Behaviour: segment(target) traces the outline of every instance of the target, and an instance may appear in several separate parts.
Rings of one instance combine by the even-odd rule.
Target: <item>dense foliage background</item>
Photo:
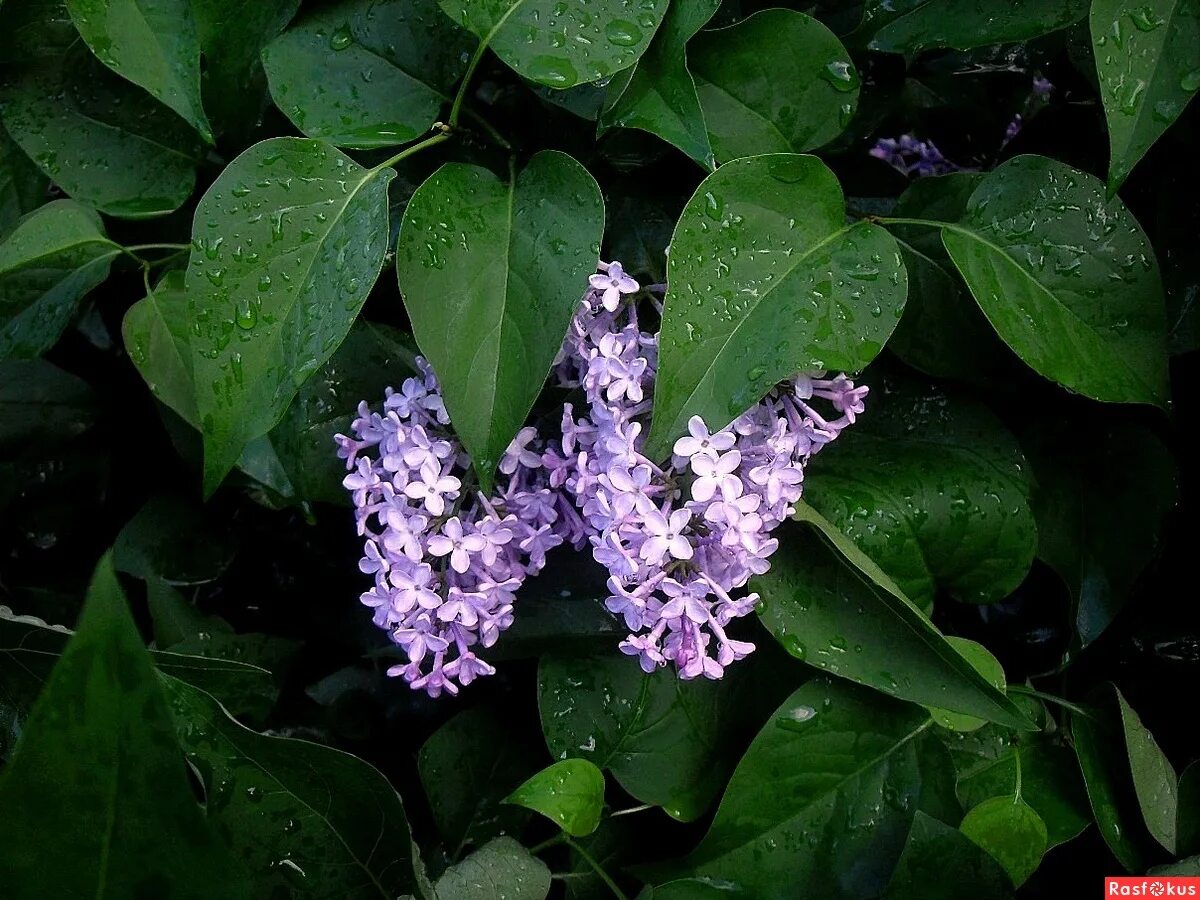
[[[1200,4],[1194,0],[853,0],[779,4],[718,0],[2,0],[0,27],[0,893],[6,897],[840,897],[1083,896],[1107,873],[1199,872],[1200,778],[1191,712],[1200,675],[1200,619],[1192,585],[1198,263]],[[652,446],[664,451],[694,412],[718,427],[797,369],[848,370],[871,388],[865,415],[807,470],[804,498],[738,635],[760,648],[716,682],[645,674],[615,647],[625,630],[604,608],[604,570],[566,547],[518,593],[515,624],[486,655],[498,674],[437,700],[384,676],[396,653],[357,600],[365,584],[332,436],[411,372],[416,351],[435,363],[452,417],[485,485],[520,424],[562,404],[528,360],[549,367],[567,318],[529,315],[529,333],[484,328],[509,306],[546,301],[569,316],[597,259],[619,259],[643,285],[667,283]],[[503,241],[506,221],[471,205],[476,186],[515,207],[529,240]]]

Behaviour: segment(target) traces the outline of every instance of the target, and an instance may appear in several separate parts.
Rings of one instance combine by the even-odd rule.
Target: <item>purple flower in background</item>
[[[870,155],[887,163],[907,176],[920,177],[946,174],[963,170],[963,168],[947,160],[932,141],[922,141],[909,134],[903,134],[899,139],[881,138],[869,152]]]

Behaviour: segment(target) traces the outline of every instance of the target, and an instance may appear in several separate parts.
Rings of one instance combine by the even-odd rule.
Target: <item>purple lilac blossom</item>
[[[932,141],[922,141],[909,134],[903,134],[898,139],[884,138],[879,139],[869,152],[870,155],[887,163],[908,176],[922,177],[946,174],[963,170],[961,167],[947,160]]]
[[[528,576],[541,570],[546,552],[567,537],[582,544],[584,524],[568,498],[549,488],[549,472],[541,465],[542,444],[531,427],[520,431],[501,460],[496,494],[487,498],[469,485],[470,459],[452,433],[436,377],[423,358],[416,359],[421,375],[404,381],[399,392],[387,390],[381,415],[361,402],[350,436],[336,435],[338,451],[351,473],[342,482],[354,501],[358,533],[366,539],[360,570],[374,579],[374,586],[360,597],[374,612],[374,620],[403,651],[408,660],[387,670],[435,698],[444,691],[454,694],[477,677],[494,674],[494,668],[475,654],[476,647],[489,648],[512,622],[514,594]]]
[[[608,279],[592,278],[554,369],[562,387],[583,387],[587,409],[564,405],[561,446],[547,448],[542,459],[552,488],[562,487],[573,496],[587,525],[585,534],[561,535],[579,548],[585,535],[595,558],[609,570],[607,608],[622,618],[630,633],[619,647],[649,672],[670,662],[684,679],[721,677],[726,666],[752,652],[755,645],[730,638],[725,627],[752,610],[759,596],[745,590],[750,577],[766,572],[778,542],[769,535],[793,511],[802,489],[804,463],[860,415],[867,387],[857,387],[844,375],[802,374],[777,385],[766,398],[716,433],[697,415],[688,422],[688,435],[676,441],[671,461],[661,466],[640,452],[650,417],[659,335],[641,329],[632,297],[612,304]],[[615,262],[600,266],[602,272],[632,281]],[[822,415],[813,405],[818,399],[832,405],[835,415]],[[625,282],[619,293],[632,294],[638,286]]]

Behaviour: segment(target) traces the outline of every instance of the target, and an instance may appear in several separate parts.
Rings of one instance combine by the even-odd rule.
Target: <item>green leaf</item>
[[[417,342],[436,373],[454,429],[472,458],[484,493],[490,492],[494,470],[501,455],[524,422],[554,360],[597,259],[604,218],[600,190],[586,169],[564,153],[542,150],[507,185],[483,168],[460,163],[445,164],[417,190],[406,208],[397,244],[396,271]]]
[[[1108,126],[1110,149],[1108,192],[1115,193],[1137,162],[1177,118],[1200,87],[1200,3],[1195,0],[1152,0],[1134,3],[1129,0],[1094,0],[1091,5],[1089,24],[1102,101]]]
[[[801,369],[859,371],[876,356],[898,322],[907,292],[907,278],[893,237],[872,223],[845,224],[845,202],[835,175],[814,156],[771,154],[728,162],[702,182],[685,207],[672,238],[652,427],[644,452],[652,458],[663,458],[692,415],[701,415],[712,429],[723,427],[764,395],[775,383]]]
[[[53,346],[69,323],[82,297],[107,278],[113,259],[121,249],[106,237],[102,223],[93,211],[71,200],[58,200],[39,208],[22,219],[11,233],[0,242],[0,359],[36,357]]]
[[[600,134],[614,127],[637,128],[659,136],[704,166],[715,167],[715,160],[694,80],[687,63],[687,44],[717,11],[721,0],[697,0],[670,6],[659,30],[646,53],[632,69],[626,70],[625,77],[614,81],[599,121]]]
[[[815,679],[797,690],[775,712],[755,738],[734,773],[709,830],[692,854],[669,868],[677,877],[696,876],[731,882],[757,900],[791,899],[800,896],[855,898],[879,895],[901,851],[922,786],[917,750],[918,738],[932,724],[924,711],[842,682]]]
[[[1183,859],[1171,864],[1155,867],[1149,870],[1149,875],[1170,875],[1200,877],[1200,854]]]
[[[184,270],[167,272],[147,296],[129,308],[122,323],[123,341],[130,358],[156,398],[173,410],[194,427],[198,427],[199,417],[197,410],[189,330],[190,326]]]
[[[177,496],[160,494],[151,498],[126,524],[118,535],[113,550],[113,559],[116,569],[148,581],[160,578],[172,584],[181,585],[201,584],[215,580],[227,568],[233,557],[235,550],[226,537],[220,533],[201,509]]]
[[[974,844],[958,830],[919,810],[915,814],[904,848],[884,895],[884,900],[960,900],[964,887],[968,886],[973,900],[1002,900],[1011,896],[1011,883],[1006,873],[990,855]]]
[[[232,720],[212,697],[175,678],[161,677],[182,746],[205,787],[208,818],[252,875],[255,896],[283,896],[298,889],[313,897],[379,900],[417,891],[417,861],[402,801],[384,777],[367,763],[341,751],[303,741],[256,734]]]
[[[805,476],[805,500],[844,532],[920,606],[930,607],[939,588],[968,603],[992,603],[1005,597],[1021,583],[1033,562],[1038,536],[1028,499],[1031,488],[1028,466],[1017,441],[990,409],[970,398],[911,380],[873,383],[866,414],[840,437],[836,447],[813,458]]]
[[[983,676],[993,687],[1002,692],[1006,691],[1007,684],[1003,666],[984,646],[971,640],[951,635],[946,637],[947,642]],[[986,720],[975,717],[949,711],[936,706],[926,706],[935,722],[942,727],[955,732],[970,732],[980,729],[987,724]]]
[[[1138,715],[1114,686],[1113,691],[1117,700],[1133,783],[1144,820],[1151,835],[1171,853],[1175,855],[1177,839],[1178,780],[1174,768],[1158,746],[1153,736],[1142,724]]]
[[[435,887],[436,900],[543,900],[548,895],[551,884],[551,874],[545,865],[511,837],[497,837],[458,864],[447,869],[437,881]]]
[[[1112,423],[1106,419],[1098,424],[1056,420],[1036,426],[1022,437],[1036,483],[1032,504],[1038,527],[1038,555],[1064,579],[1074,599],[1073,617],[1076,632],[1070,654],[1090,644],[1108,627],[1125,604],[1141,571],[1156,554],[1165,518],[1179,500],[1176,465],[1170,451],[1152,431],[1136,423]]]
[[[960,830],[966,837],[989,853],[1004,868],[1015,886],[1023,884],[1039,865],[1047,847],[1047,832],[1045,824],[1034,810],[1018,796],[1010,797],[994,797],[979,804],[968,812],[960,826]]]
[[[267,102],[266,78],[260,60],[261,50],[292,20],[301,0],[256,0],[252,4],[241,0],[190,0],[197,31],[206,66],[202,87],[205,108],[218,133],[232,132],[239,146],[249,142],[248,134],[261,118]]]
[[[1164,405],[1167,397],[1166,320],[1162,286],[1153,250],[1137,223],[1118,199],[1106,199],[1103,185],[1092,176],[1047,158],[1019,155],[989,173],[972,195],[962,224],[943,226],[943,241],[977,301],[1000,337],[1034,370],[1072,390],[1098,400]]]
[[[453,24],[439,11],[436,0],[348,0],[309,14],[268,45],[262,55],[272,95],[277,105],[304,134],[342,146],[360,148],[386,147],[408,142],[429,131],[450,91],[462,75],[476,40]]]
[[[25,724],[23,734],[0,779],[0,846],[5,847],[5,891],[15,896],[55,896],[134,897],[148,890],[162,892],[169,885],[172,897],[247,897],[245,876],[219,841],[193,797],[170,717],[152,666],[130,616],[110,561],[106,556],[96,570],[77,634],[71,639]],[[71,847],[71,865],[62,865],[61,841]]]
[[[705,878],[682,878],[645,890],[637,895],[637,900],[745,900],[746,896],[737,886],[724,881]]]
[[[691,66],[716,158],[723,161],[765,153],[800,153],[827,144],[845,129],[858,103],[859,75],[845,47],[824,24],[805,14],[789,10],[771,9],[762,11],[732,26],[700,33],[689,45]]]
[[[599,823],[604,801],[604,778],[599,768],[586,759],[567,759],[555,763],[535,774],[510,794],[504,801],[536,811],[547,817],[571,836],[580,837],[595,831]]]
[[[1123,746],[1124,740],[1115,701],[1116,688],[1110,684],[1104,684],[1088,697],[1093,705],[1085,714],[1072,712],[1069,718],[1070,733],[1094,817],[1101,835],[1116,858],[1128,872],[1142,871],[1150,840],[1139,809],[1139,801],[1130,775],[1128,754]]]
[[[8,134],[51,180],[72,197],[112,216],[136,219],[160,215],[178,209],[193,191],[200,147],[193,128],[139,89],[105,69],[75,37],[72,28],[63,44],[49,19],[30,29],[28,39],[44,46],[44,51],[0,77],[0,107]],[[64,16],[59,5],[45,4],[48,17],[54,9]],[[0,15],[0,29],[6,27],[7,8]]]
[[[887,22],[878,32],[870,44],[871,49],[889,52],[911,54],[928,49],[944,47],[966,50],[991,44],[1024,41],[1068,26],[1087,15],[1089,0],[978,0],[965,7],[956,0],[905,0],[903,14]]]
[[[1200,761],[1195,761],[1183,771],[1178,784],[1178,803],[1176,829],[1178,854],[1182,856],[1200,853]]]
[[[343,340],[382,267],[387,231],[387,185],[395,173],[391,168],[364,169],[332,147],[315,140],[282,137],[257,143],[234,160],[207,191],[195,210],[192,251],[186,281],[192,332],[192,356],[197,406],[205,444],[205,492],[211,495],[250,441],[267,433],[279,420],[301,384],[329,358]]]
[[[0,456],[22,456],[32,448],[41,456],[49,446],[66,442],[87,430],[95,420],[97,399],[92,389],[85,381],[40,359],[0,361]]]
[[[50,183],[8,134],[0,123],[0,238],[6,236],[16,225],[22,216],[43,204],[48,198],[47,190]]]
[[[626,656],[615,651],[596,655],[552,653],[542,656],[539,667],[539,706],[546,743],[555,759],[584,758],[613,773],[620,785],[640,802],[662,806],[670,816],[686,822],[698,818],[721,791],[732,765],[728,752],[749,698],[740,683],[740,671],[719,682],[703,680],[682,681],[672,672],[662,671],[647,675]]]
[[[118,74],[143,88],[186,120],[210,143],[214,137],[202,108],[200,89],[200,48],[189,0],[65,0],[66,6],[81,36],[102,63]]]
[[[411,337],[390,327],[359,319],[352,327],[345,340],[325,365],[303,385],[277,425],[269,432],[268,439],[297,496],[304,500],[346,504],[348,497],[341,483],[346,473],[345,462],[331,452],[336,434],[349,432],[359,402],[381,403],[387,386],[399,388],[404,379],[417,374]]]
[[[501,834],[517,833],[530,816],[527,810],[501,804],[505,797],[531,774],[543,753],[540,748],[531,748],[523,732],[517,731],[496,712],[476,707],[457,714],[432,734],[421,747],[417,760],[420,778],[440,833],[446,843],[452,860],[459,858],[466,847],[482,845]]]
[[[72,632],[63,626],[51,626],[38,619],[10,614],[5,607],[0,607],[0,759],[5,758],[6,747],[11,747],[33,702]],[[260,667],[242,662],[208,659],[171,652],[151,651],[151,657],[159,671],[170,674],[214,695],[235,714],[257,721],[265,718],[279,691],[272,681],[272,673]]]
[[[667,0],[642,0],[635,9],[627,0],[438,0],[443,11],[455,21],[481,38],[505,63],[527,79],[552,88],[563,89],[609,77],[633,64],[646,50],[667,9]]]
[[[768,573],[753,580],[752,587],[760,593],[759,618],[789,653],[816,667],[899,698],[973,716],[1017,728],[1032,727],[1020,710],[965,659],[877,566],[833,525],[802,501],[797,504],[797,518],[805,524],[787,528]]]
[[[1040,816],[1047,828],[1047,849],[1072,840],[1085,830],[1092,821],[1087,798],[1074,756],[1069,748],[1044,735],[1022,735],[1017,739],[1010,730],[991,725],[969,735],[947,735],[945,739],[957,771],[957,793],[965,808],[970,809],[993,797],[1016,796],[1019,776],[1021,796]]]

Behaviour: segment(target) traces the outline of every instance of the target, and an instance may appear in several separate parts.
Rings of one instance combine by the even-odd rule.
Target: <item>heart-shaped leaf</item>
[[[664,456],[691,416],[700,415],[713,430],[723,427],[764,395],[775,383],[799,370],[860,370],[878,354],[901,317],[908,281],[893,237],[867,221],[846,226],[844,197],[834,174],[814,156],[770,154],[728,162],[702,182],[684,208],[672,239],[652,428],[644,451],[652,458]]]
[[[563,89],[609,77],[633,64],[644,53],[667,12],[667,0],[643,0],[635,6],[628,0],[438,0],[440,6],[453,20],[477,35],[508,65],[524,77],[547,87]]]
[[[904,849],[888,884],[883,900],[959,900],[964,885],[970,885],[971,896],[976,900],[1006,900],[1012,895],[1009,877],[995,860],[956,829],[919,810],[915,814]]]
[[[511,837],[497,837],[459,863],[447,869],[436,882],[435,893],[437,900],[544,900],[549,894],[551,883],[551,873],[545,865]]]
[[[1167,393],[1166,319],[1162,286],[1153,250],[1140,227],[1118,199],[1106,199],[1104,186],[1094,177],[1048,158],[1020,155],[990,172],[972,194],[962,223],[943,226],[943,242],[995,331],[1023,360],[1042,375],[1088,397],[1105,401],[1165,404]]]
[[[212,131],[201,105],[200,64],[200,47],[189,0],[65,0],[66,6],[79,33],[101,62],[118,74],[143,88],[190,123],[207,141],[212,142]]]
[[[614,80],[599,123],[601,132],[616,127],[637,128],[659,136],[705,166],[714,167],[715,160],[694,80],[687,63],[687,44],[712,17],[720,4],[719,0],[697,0],[695,2],[672,5],[648,50],[635,66]]]
[[[605,782],[602,772],[590,761],[583,759],[567,759],[555,763],[534,775],[516,789],[506,798],[505,802],[525,807],[546,816],[570,836],[580,837],[592,833],[598,827],[603,806]]]
[[[668,869],[674,873],[732,882],[757,900],[791,900],[797,896],[860,897],[879,896],[900,854],[923,785],[918,746],[931,723],[924,711],[846,683],[817,678],[795,691],[766,722],[737,766],[709,830],[691,854]],[[872,827],[854,826],[869,818]]]
[[[1108,128],[1110,150],[1108,189],[1113,194],[1152,144],[1168,129],[1200,88],[1200,4],[1193,0],[1154,0],[1133,4],[1125,0],[1096,0],[1091,5],[1089,21],[1094,56]]]
[[[906,381],[887,380],[873,384],[866,414],[841,436],[836,451],[815,456],[805,476],[805,500],[844,532],[920,606],[930,606],[939,587],[965,602],[990,603],[1006,597],[1024,579],[1034,559],[1038,535],[1028,498],[1032,487],[1026,461],[1016,440],[989,408],[967,397]]]
[[[4,847],[5,892],[14,896],[97,897],[133,897],[151,884],[170,885],[172,895],[183,898],[248,897],[245,875],[220,841],[194,797],[157,676],[130,615],[108,556],[97,567],[76,635],[71,638],[23,727],[23,734],[0,776],[0,846]],[[59,841],[71,845],[71,865],[63,865]]]
[[[788,529],[766,575],[757,577],[752,583],[761,596],[758,616],[789,653],[818,668],[869,686],[893,696],[1019,728],[1031,727],[1019,709],[951,646],[926,617],[859,548],[803,501],[797,504],[797,518],[806,524]]]
[[[457,163],[445,164],[418,188],[406,208],[397,245],[396,272],[417,343],[437,374],[454,429],[471,455],[484,492],[490,491],[493,473],[501,455],[524,422],[544,382],[597,261],[604,217],[600,190],[586,169],[566,154],[542,150],[506,184],[481,167]]]
[[[769,8],[730,27],[702,32],[689,45],[689,58],[716,158],[723,161],[764,153],[802,152],[824,145],[841,133],[849,123],[858,102],[859,76],[846,48],[823,23],[801,12]]]
[[[364,169],[329,145],[312,139],[272,138],[248,148],[225,169],[197,205],[193,226],[193,246],[186,279],[197,409],[205,445],[205,492],[211,495],[250,441],[274,427],[303,382],[323,364],[342,342],[381,269],[387,240],[387,185],[395,173],[391,168]]]
[[[41,207],[22,219],[12,233],[0,241],[0,359],[36,357],[53,346],[69,323],[81,298],[108,277],[113,258],[121,252],[120,247],[107,238],[100,218],[91,210],[70,200],[58,200]]]
[[[1022,885],[1039,865],[1047,847],[1047,832],[1045,824],[1034,810],[1018,796],[989,798],[969,811],[960,825],[960,831],[999,862],[1016,886]]]
[[[129,218],[157,216],[177,209],[193,191],[200,144],[190,126],[140,89],[105,69],[76,38],[72,28],[64,34],[56,21],[47,18],[30,27],[25,38],[38,44],[42,52],[9,69],[0,80],[0,107],[8,134],[48,177],[72,197],[110,215]],[[0,28],[7,28],[8,6],[0,14]],[[55,8],[65,17],[57,4],[48,4],[48,17]]]
[[[309,742],[258,734],[233,721],[213,698],[183,681],[160,675],[182,747],[205,787],[208,818],[251,874],[255,896],[287,895],[297,882],[314,895],[359,900],[374,900],[418,892],[414,845],[400,797],[383,776],[366,762],[338,750]]]
[[[399,145],[428,132],[449,92],[462,75],[476,39],[457,27],[439,10],[435,0],[348,0],[310,13],[267,46],[262,54],[274,102],[304,134],[344,147],[369,148]]]

